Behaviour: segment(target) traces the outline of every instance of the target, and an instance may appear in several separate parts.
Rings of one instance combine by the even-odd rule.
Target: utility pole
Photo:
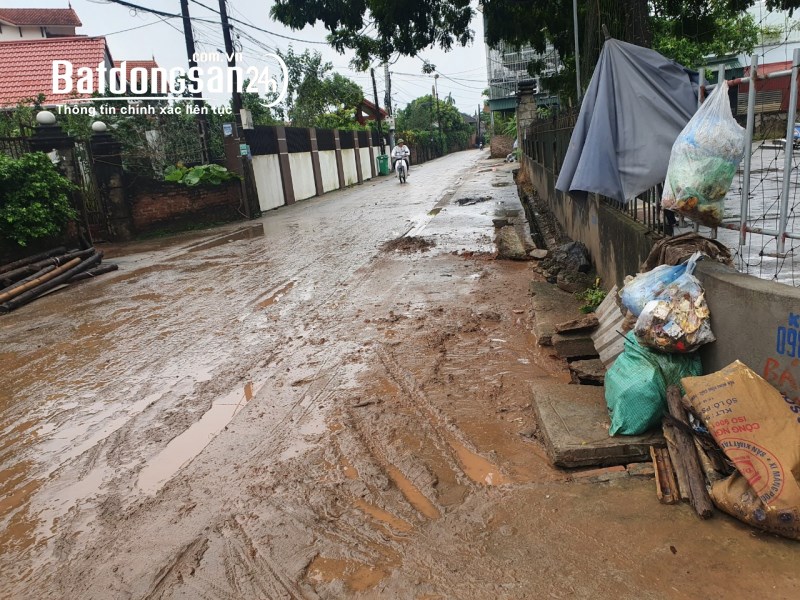
[[[188,0],[181,0],[181,10],[189,68],[193,68],[197,67],[197,63],[195,59],[195,45],[188,4]],[[201,99],[202,94],[197,92],[193,94],[195,98],[194,105],[199,108],[196,114],[196,119],[201,141],[202,160],[205,165],[210,162],[210,157],[208,147],[208,125],[206,117],[202,110],[203,103]]]
[[[442,137],[442,132],[443,128],[441,118],[438,95],[438,81],[439,75],[437,72],[434,76],[434,93],[436,105],[437,121],[438,125],[437,129],[439,141],[439,146],[443,154],[444,152],[442,149],[443,144]]]
[[[393,114],[391,98],[391,82],[388,62],[384,62],[385,95],[385,107],[388,115],[392,117],[394,116]],[[390,126],[388,131],[389,143],[390,148],[394,148],[394,127]]]
[[[378,125],[378,131],[380,136],[381,144],[381,153],[382,155],[386,154],[385,149],[385,145],[383,137],[382,128],[382,122],[380,110],[381,110],[378,101],[378,97],[375,76],[374,68],[370,68],[373,87],[374,97],[376,112],[376,117]]]
[[[226,0],[219,0],[220,17],[223,29],[224,42],[228,60],[228,67],[231,69],[236,66],[235,51],[233,45],[231,34],[231,28],[228,17],[227,11]],[[232,75],[233,92],[232,90],[232,107],[237,123],[241,124],[241,114],[242,104],[241,95],[238,91],[238,78],[236,72],[233,70]]]

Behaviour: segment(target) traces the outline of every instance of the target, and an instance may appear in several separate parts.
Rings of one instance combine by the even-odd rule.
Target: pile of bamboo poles
[[[103,253],[94,248],[68,251],[63,246],[33,256],[0,266],[0,313],[7,313],[61,286],[112,271],[118,268],[115,264],[100,265]]]

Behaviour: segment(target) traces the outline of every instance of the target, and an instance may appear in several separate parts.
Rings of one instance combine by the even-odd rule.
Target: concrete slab
[[[551,339],[551,343],[560,357],[568,360],[585,359],[593,358],[598,356],[591,338],[587,333],[555,333]]]
[[[581,314],[579,309],[583,303],[570,294],[565,292],[556,286],[546,282],[532,281],[530,285],[531,301],[535,320],[533,328],[539,346],[552,346],[552,338],[555,333],[556,325],[575,318]]]
[[[555,383],[537,383],[533,391],[533,404],[537,417],[542,440],[549,458],[554,465],[567,468],[594,466],[606,466],[650,461],[649,446],[664,446],[665,442],[660,432],[637,436],[620,436],[612,437],[608,435],[609,420],[602,387]]]

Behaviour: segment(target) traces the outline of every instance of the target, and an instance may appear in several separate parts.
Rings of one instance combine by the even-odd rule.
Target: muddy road
[[[530,263],[493,260],[492,219],[509,208],[494,197],[510,185],[509,169],[469,151],[414,167],[406,187],[386,178],[268,213],[260,220],[212,232],[116,249],[121,271],[44,298],[0,319],[0,520],[0,598],[149,598],[260,599],[407,598],[412,599],[797,597],[798,545],[753,531],[723,516],[701,523],[688,508],[659,506],[651,479],[626,478],[600,484],[550,467],[537,441],[529,390],[539,382],[567,378],[563,363],[536,348],[527,285],[535,276]]]

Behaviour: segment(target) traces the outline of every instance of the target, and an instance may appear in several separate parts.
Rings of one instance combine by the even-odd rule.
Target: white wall
[[[323,189],[325,193],[339,188],[338,172],[336,160],[336,151],[319,151],[319,158],[323,184]]]
[[[355,149],[341,149],[345,186],[354,185],[358,183],[358,179],[355,161]]]
[[[22,35],[20,35],[20,29],[16,26],[1,24],[2,31],[0,33],[0,41],[12,41],[36,39],[40,39],[44,38],[41,27],[21,27]]]
[[[370,158],[369,147],[365,147],[363,148],[359,148],[360,158],[361,162],[362,178],[365,181],[372,178],[371,160]]]
[[[288,153],[295,199],[297,201],[309,198],[316,195],[316,191],[311,154],[311,152]]]
[[[284,205],[285,201],[281,181],[280,167],[278,155],[260,155],[253,157],[253,166],[261,210],[266,211]]]

